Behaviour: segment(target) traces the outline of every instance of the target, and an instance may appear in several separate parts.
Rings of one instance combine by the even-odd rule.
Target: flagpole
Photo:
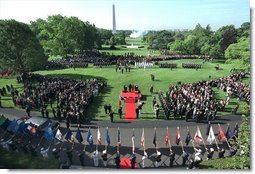
[[[99,128],[98,126],[97,135],[97,140],[96,151],[98,151],[98,134]]]
[[[42,136],[37,146],[39,146],[41,142],[44,137],[45,136]]]
[[[214,139],[216,144],[217,150],[219,149],[219,148],[216,138]]]
[[[170,152],[171,153],[172,152],[170,139],[170,135],[169,130],[167,125],[167,130],[168,140],[168,144]]]
[[[86,142],[85,140],[84,147],[83,151],[86,152]]]
[[[205,148],[206,150],[207,148],[205,144],[204,139],[201,133],[202,140]],[[199,130],[199,132],[201,132],[199,128],[198,125],[197,127]]]
[[[119,128],[118,126],[117,135],[117,152],[119,152]]]
[[[224,136],[224,140],[225,140],[227,144],[229,149],[230,149],[230,146],[227,140],[225,134]],[[220,125],[219,123],[218,126],[220,128],[221,128]],[[221,129],[221,130],[222,130],[223,129]]]
[[[182,149],[183,152],[184,150],[182,142],[182,138],[180,141]]]
[[[157,136],[156,139],[155,144],[156,142],[155,146],[156,154],[158,150],[157,143]],[[155,132],[155,136],[156,134],[156,127],[154,128]]]

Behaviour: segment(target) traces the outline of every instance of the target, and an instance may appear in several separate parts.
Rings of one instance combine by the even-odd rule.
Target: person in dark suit
[[[122,118],[122,107],[119,107],[118,112],[120,118]]]
[[[108,114],[108,107],[106,103],[104,106],[105,115],[106,114]]]
[[[131,156],[131,160],[130,158],[131,162],[131,168],[134,169],[135,169],[136,159],[136,155],[133,153]]]
[[[111,122],[113,123],[113,112],[111,110],[109,114]]]
[[[117,154],[115,158],[114,158],[117,170],[118,169],[120,168],[120,155],[118,150],[117,153]]]

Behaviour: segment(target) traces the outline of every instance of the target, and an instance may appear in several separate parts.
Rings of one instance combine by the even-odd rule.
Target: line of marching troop
[[[84,145],[83,151],[78,154],[81,166],[85,166],[84,161],[84,157],[86,150],[86,146],[96,147],[96,148],[92,155],[95,167],[99,166],[99,160],[102,159],[105,167],[107,166],[108,157],[107,156],[107,147],[111,144],[111,140],[108,128],[106,128],[105,145],[105,150],[102,151],[100,159],[98,149],[98,145],[102,145],[101,135],[99,126],[97,129],[96,143],[94,143],[90,127],[88,130],[86,141],[84,141],[80,128],[78,126],[75,137],[69,128],[65,136],[61,133],[60,129],[52,130],[49,126],[40,138],[38,145],[32,145],[31,140],[36,134],[36,129],[35,125],[27,124],[23,121],[19,123],[15,119],[11,121],[3,116],[0,116],[0,128],[2,136],[0,142],[0,146],[8,150],[17,151],[20,149],[26,153],[30,153],[35,156],[38,155],[37,150],[44,138],[50,142],[48,149],[41,148],[40,153],[42,157],[47,158],[49,157],[49,150],[51,146],[56,146],[55,142],[61,143],[60,149],[53,148],[52,153],[54,157],[60,161],[60,154],[61,148],[65,140],[72,143],[72,147],[66,151],[69,162],[62,163],[62,168],[68,168],[73,162],[73,151],[75,140],[82,145]],[[212,159],[215,151],[212,147],[208,149],[208,147],[215,143],[218,153],[218,158],[224,158],[225,151],[224,147],[220,148],[218,144],[224,141],[227,143],[231,157],[237,153],[236,147],[231,147],[230,142],[231,139],[237,142],[239,127],[237,123],[232,131],[228,124],[225,134],[220,125],[218,123],[218,138],[216,138],[211,124],[209,121],[206,132],[207,138],[205,140],[198,126],[193,138],[188,127],[187,128],[187,133],[186,138],[181,137],[181,127],[177,127],[175,139],[175,143],[177,146],[181,145],[182,153],[179,157],[182,156],[182,166],[188,166],[186,169],[199,168],[199,164],[204,156],[201,149],[195,147],[194,143],[203,144],[206,151],[206,159],[208,160]],[[170,151],[169,156],[169,167],[174,167],[174,161],[177,165],[181,165],[176,162],[176,155],[172,147],[171,137],[167,126],[164,141]],[[159,150],[158,143],[157,131],[155,127],[152,143],[155,145],[156,156],[154,164],[155,168],[160,166],[162,154]],[[142,168],[146,168],[146,160],[150,159],[146,151],[145,144],[144,128],[143,128],[140,140],[140,144],[144,154],[141,161],[139,162]],[[130,168],[137,168],[137,162],[135,150],[135,133],[133,128],[131,139],[132,145],[132,153],[130,157]],[[120,168],[120,161],[121,135],[119,127],[117,130],[117,148],[116,157],[114,157],[116,168]],[[184,141],[187,147],[191,142],[194,149],[194,159],[193,154],[188,153],[187,148],[185,150]],[[28,142],[20,140],[15,142],[14,137],[21,137],[24,139],[30,137]],[[4,138],[6,134],[12,135],[8,140]],[[240,151],[239,155],[242,155],[243,151]],[[205,141],[209,144],[210,145],[206,145]]]

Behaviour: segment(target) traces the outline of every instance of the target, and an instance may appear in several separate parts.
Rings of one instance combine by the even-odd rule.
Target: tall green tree
[[[249,69],[250,67],[250,38],[248,38],[242,37],[244,38],[240,38],[238,42],[234,44],[228,45],[230,46],[226,49],[225,54],[226,60],[227,58],[230,62],[231,61],[235,60],[233,61],[236,63],[236,67],[239,68],[245,68]]]
[[[39,19],[31,23],[30,27],[34,32],[46,51],[47,54],[56,55],[60,55],[64,56],[68,54],[75,54],[81,52],[85,50],[96,48],[101,48],[100,35],[94,24],[90,24],[89,22],[84,22],[73,16],[69,17],[58,15],[48,16],[47,21]]]
[[[41,68],[46,64],[47,58],[44,53],[43,49],[35,35],[31,30],[28,25],[14,20],[0,20],[0,66],[3,68],[11,68],[18,72],[23,73],[33,70],[37,70]]]

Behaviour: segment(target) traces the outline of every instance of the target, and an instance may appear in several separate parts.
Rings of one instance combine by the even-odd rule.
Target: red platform
[[[131,169],[131,163],[130,158],[121,158],[120,161],[120,168],[123,169]],[[135,168],[138,168],[138,164],[136,162]]]
[[[137,91],[133,91],[131,92],[122,92],[120,96],[121,96],[122,100],[124,100],[126,104],[125,119],[129,119],[129,120],[131,119],[132,120],[136,119],[136,102],[141,98],[141,94]]]

